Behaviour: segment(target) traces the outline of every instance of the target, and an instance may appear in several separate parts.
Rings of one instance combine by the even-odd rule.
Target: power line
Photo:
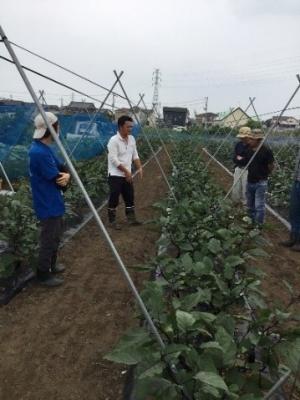
[[[50,77],[32,69],[28,67],[21,65],[21,67],[25,70],[30,72],[41,77],[59,85],[79,94],[87,97],[97,102],[101,102],[102,101],[94,97],[90,96],[85,93],[74,88],[61,82],[54,79]],[[0,58],[12,64],[15,62],[5,57],[0,55]],[[107,103],[104,104],[111,106],[111,104]]]

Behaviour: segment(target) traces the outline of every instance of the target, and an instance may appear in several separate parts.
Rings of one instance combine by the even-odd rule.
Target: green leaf
[[[212,349],[221,350],[219,351],[223,352],[223,349],[218,342],[214,341],[208,341],[210,342],[206,342],[200,345],[202,346],[199,346],[203,349]]]
[[[199,320],[204,322],[208,324],[209,325],[213,323],[215,321],[216,317],[215,315],[211,313],[205,312],[193,311],[192,314],[196,319],[197,321]]]
[[[209,395],[214,397],[215,398],[220,399],[220,394],[218,389],[214,388],[214,387],[209,385],[203,384],[201,389],[202,397],[199,398],[203,398],[203,393],[205,393]]]
[[[136,349],[132,348],[117,348],[108,354],[104,356],[104,359],[118,363],[129,365],[135,365],[142,361],[143,358],[141,353]]]
[[[177,310],[176,313],[176,318],[178,327],[181,331],[185,332],[191,328],[194,324],[196,321],[192,314],[185,312],[186,311]]]
[[[140,328],[133,328],[126,333],[122,338],[115,349],[103,358],[111,361],[128,365],[134,365],[143,360],[144,355],[145,351],[145,345],[149,345],[152,341],[148,333],[144,329]]]
[[[228,265],[232,267],[235,267],[244,263],[244,261],[241,257],[233,255],[225,258],[224,263],[225,261],[225,265]]]
[[[179,386],[171,382],[166,379],[157,377],[148,377],[143,379],[137,380],[134,397],[138,399],[149,399],[162,400],[166,399],[171,400],[178,400]]]
[[[228,388],[226,384],[221,376],[212,372],[202,371],[195,375],[195,379],[196,379],[203,383],[207,385],[209,385],[217,389],[224,390],[222,391],[228,392]]]
[[[192,271],[191,270],[193,266],[193,260],[191,256],[187,253],[181,258],[181,262],[186,272]]]
[[[164,368],[164,364],[161,362],[160,362],[156,364],[147,369],[140,374],[138,378],[141,379],[149,377],[153,377],[157,375],[161,375],[162,373]]]
[[[213,268],[209,265],[204,263],[205,262],[197,261],[193,266],[193,270],[197,276],[208,275],[211,273],[212,269]]]
[[[208,248],[212,253],[216,255],[216,254],[220,253],[222,249],[220,241],[214,238],[212,238],[208,243]]]
[[[275,351],[282,361],[294,372],[298,370],[300,363],[300,338],[296,338],[293,342],[284,341],[276,346],[275,347]]]
[[[181,301],[181,308],[185,311],[190,311],[196,306],[200,303],[205,303],[209,302],[210,298],[209,299],[207,291],[203,291],[202,289],[198,289],[197,293],[193,293],[184,297]]]
[[[237,349],[234,341],[232,336],[222,327],[219,327],[216,333],[215,338],[220,345],[223,350],[224,353],[223,358],[224,365],[228,367],[234,365],[236,354]]]
[[[217,232],[216,232],[218,236],[225,240],[230,240],[232,236],[232,234],[230,230],[229,229],[221,228],[222,229],[218,229]]]
[[[247,249],[246,255],[256,258],[265,257],[265,258],[269,257],[269,254],[262,249],[260,248],[256,248],[248,250]]]
[[[229,334],[229,335],[233,336],[235,331],[235,325],[236,327],[235,319],[231,316],[225,313],[219,313],[215,321],[216,326],[220,326],[224,328]]]
[[[234,267],[231,266],[227,264],[225,264],[224,271],[224,277],[229,280],[233,280],[232,279],[234,276],[235,271]]]

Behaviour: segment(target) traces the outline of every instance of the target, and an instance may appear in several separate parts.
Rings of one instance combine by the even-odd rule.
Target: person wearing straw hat
[[[232,196],[232,200],[237,203],[241,202],[246,205],[246,196],[247,180],[248,170],[244,171],[244,169],[250,159],[252,152],[248,145],[248,136],[251,132],[250,128],[246,126],[240,128],[237,136],[240,140],[235,146],[234,150],[234,154],[233,161],[235,166],[234,171],[234,178]]]
[[[298,156],[296,160],[296,164],[294,176],[294,181],[291,192],[290,199],[290,203],[289,218],[291,226],[290,237],[289,239],[280,243],[282,246],[287,247],[296,252],[300,252],[300,148],[299,151]]]
[[[58,286],[63,283],[63,279],[56,276],[55,274],[64,271],[64,267],[56,263],[58,249],[62,231],[63,216],[65,212],[64,201],[62,191],[68,184],[70,179],[70,175],[65,169],[56,157],[50,147],[53,142],[52,136],[42,115],[38,114],[34,120],[34,124],[35,128],[33,136],[33,142],[29,151],[29,171],[32,193],[34,210],[37,217],[40,222],[40,228],[39,249],[37,271],[37,278],[38,282],[45,286],[50,287]],[[57,134],[59,129],[57,116],[50,112],[45,112],[48,122],[53,128]]]
[[[268,184],[268,178],[274,167],[274,157],[272,151],[265,144],[261,145],[262,139],[265,138],[261,129],[253,129],[251,133],[248,136],[248,144],[252,151],[253,151],[254,157],[248,167],[247,192],[247,205],[249,214],[253,222],[260,225],[264,224],[265,214],[266,196]]]

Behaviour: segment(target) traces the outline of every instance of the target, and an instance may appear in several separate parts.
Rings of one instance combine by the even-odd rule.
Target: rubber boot
[[[294,246],[296,242],[296,238],[295,234],[291,232],[290,235],[289,239],[285,241],[280,242],[279,244],[282,246],[286,247],[290,247]]]
[[[142,222],[138,221],[135,214],[135,210],[134,207],[126,207],[125,211],[128,223],[132,226],[137,226],[142,224]]]
[[[51,267],[51,272],[56,274],[57,273],[61,273],[65,271],[65,266],[63,264],[57,263],[55,265]]]
[[[114,209],[108,208],[108,214],[109,226],[113,229],[117,230],[121,230],[121,228],[119,224],[117,224],[116,219],[116,209]]]
[[[296,236],[295,244],[291,247],[291,250],[296,252],[300,252],[300,233],[298,233],[294,236]]]
[[[40,285],[47,287],[56,287],[62,285],[64,281],[62,278],[58,278],[54,276],[49,272],[43,272],[38,270],[37,273],[37,280]]]
[[[65,266],[63,264],[59,263],[57,263],[57,254],[56,254],[52,257],[51,264],[51,273],[61,273],[65,271]]]

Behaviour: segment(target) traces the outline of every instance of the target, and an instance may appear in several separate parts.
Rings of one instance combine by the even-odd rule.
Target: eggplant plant
[[[163,234],[158,244],[166,250],[142,267],[157,278],[145,283],[141,295],[165,344],[164,350],[159,346],[145,324],[140,327],[129,330],[106,358],[115,362],[135,366],[135,381],[134,396],[135,400],[196,399],[206,400],[219,399],[262,400],[264,395],[278,378],[284,368],[289,368],[296,372],[299,366],[300,344],[299,330],[296,324],[299,318],[293,311],[293,306],[299,299],[287,282],[291,298],[288,305],[278,304],[268,305],[260,284],[263,274],[257,265],[259,257],[269,257],[262,249],[262,240],[259,230],[241,210],[234,207],[230,200],[223,202],[224,194],[220,188],[213,183],[203,163],[187,144],[174,157],[176,167],[171,180],[178,202],[173,201],[171,197],[156,205],[162,211],[159,222]],[[170,255],[168,251],[170,247],[178,251]]]

